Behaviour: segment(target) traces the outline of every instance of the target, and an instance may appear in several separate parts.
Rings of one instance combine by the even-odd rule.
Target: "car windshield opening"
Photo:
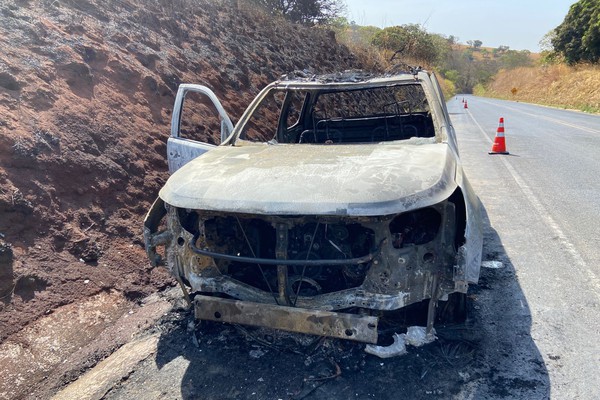
[[[256,108],[242,129],[240,139],[256,142],[278,143],[317,144],[376,143],[421,137],[430,138],[436,135],[426,95],[421,85],[417,82],[375,87],[350,88],[296,89],[281,89],[275,88],[268,93]]]

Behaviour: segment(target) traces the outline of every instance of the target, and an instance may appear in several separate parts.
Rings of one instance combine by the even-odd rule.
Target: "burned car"
[[[421,69],[390,76],[375,76],[354,72],[323,76],[292,75],[268,85],[249,106],[234,127],[214,93],[202,85],[181,85],[177,95],[167,147],[170,176],[146,218],[144,229],[146,250],[154,266],[164,261],[180,284],[198,319],[244,324],[377,344],[388,317],[408,309],[417,310],[430,334],[436,321],[464,319],[467,286],[478,281],[482,247],[480,204],[462,171],[454,130],[435,75]],[[191,91],[206,96],[220,116],[222,144],[216,146],[180,138],[182,106]]]

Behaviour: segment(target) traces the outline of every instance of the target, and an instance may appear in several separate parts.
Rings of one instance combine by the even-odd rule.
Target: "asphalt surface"
[[[449,103],[465,169],[476,191],[484,204],[491,223],[502,243],[506,256],[514,268],[523,297],[514,299],[528,309],[531,326],[529,334],[543,359],[548,375],[551,397],[561,399],[600,399],[600,385],[597,380],[600,375],[600,253],[598,246],[600,239],[600,164],[597,152],[600,148],[600,117],[581,113],[512,102],[464,96],[469,108],[464,110],[461,95]],[[500,116],[504,118],[507,149],[511,155],[488,155]],[[503,333],[514,336],[516,328]],[[500,313],[497,321],[502,321],[505,317]]]
[[[145,349],[138,362],[125,355],[105,365],[122,365],[125,373],[114,378],[114,384],[87,398],[206,399],[448,399],[547,399],[600,399],[600,286],[599,253],[596,246],[599,240],[600,207],[598,177],[600,168],[595,151],[600,151],[600,117],[525,104],[465,96],[470,108],[464,109],[460,96],[449,101],[449,109],[457,133],[462,160],[467,176],[485,207],[484,261],[502,261],[502,269],[483,268],[479,285],[470,288],[469,318],[465,325],[438,329],[438,341],[421,348],[410,348],[406,356],[383,360],[364,353],[364,345],[334,340],[314,342],[306,337],[273,335],[267,331],[244,331],[225,325],[205,323],[198,329],[193,326],[190,312],[176,307],[138,345]],[[500,117],[504,117],[508,155],[488,155]],[[156,342],[156,351],[151,351],[148,344]]]

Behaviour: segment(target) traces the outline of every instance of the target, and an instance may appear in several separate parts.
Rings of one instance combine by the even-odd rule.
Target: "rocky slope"
[[[240,1],[141,0],[4,0],[0,8],[0,341],[15,335],[30,322],[60,307],[108,290],[118,290],[131,302],[173,283],[163,270],[150,270],[141,243],[141,219],[167,176],[165,154],[170,112],[179,82],[201,82],[214,89],[235,121],[252,97],[268,82],[291,70],[311,68],[318,73],[360,67],[353,55],[325,30],[292,25],[269,17]],[[199,129],[200,139],[214,142],[219,134],[214,125]]]

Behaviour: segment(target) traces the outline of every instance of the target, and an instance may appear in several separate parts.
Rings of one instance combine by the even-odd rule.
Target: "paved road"
[[[528,306],[531,320],[530,336],[542,357],[546,368],[553,398],[600,399],[600,252],[598,245],[600,238],[600,117],[581,113],[512,102],[465,96],[469,107],[466,111],[458,97],[449,103],[467,173],[486,208],[490,220],[515,271],[524,298],[512,300]],[[488,154],[500,118],[504,116],[508,156]]]
[[[295,343],[291,337],[239,331],[229,326],[209,324],[198,330],[190,329],[190,314],[181,309],[170,312],[150,334],[120,350],[57,397],[72,398],[74,393],[95,392],[85,398],[208,399],[442,399],[490,399],[505,398],[528,399],[600,399],[600,288],[599,251],[600,199],[597,178],[600,168],[596,153],[600,148],[600,117],[516,103],[465,96],[470,107],[465,110],[457,98],[449,102],[449,108],[458,136],[461,155],[467,175],[484,204],[486,215],[484,259],[502,261],[503,269],[482,269],[480,284],[470,290],[470,316],[467,325],[438,331],[439,340],[420,349],[412,348],[404,357],[382,360],[364,353],[364,345],[332,340]],[[504,116],[509,156],[488,155],[500,116]]]

